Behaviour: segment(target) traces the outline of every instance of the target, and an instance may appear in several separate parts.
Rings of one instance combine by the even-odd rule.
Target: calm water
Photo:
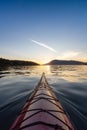
[[[25,102],[26,100],[30,95],[33,89],[34,89],[38,82],[41,76],[42,72],[45,72],[46,74],[47,79],[49,83],[54,90],[55,93],[60,100],[62,104],[65,109],[69,114],[76,127],[76,130],[87,130],[87,66],[65,66],[61,65],[63,66],[35,66],[23,67],[5,68],[5,69],[0,71],[0,130],[8,130],[12,123],[14,121]]]

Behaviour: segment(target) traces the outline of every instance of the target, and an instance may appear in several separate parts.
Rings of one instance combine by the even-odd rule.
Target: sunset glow
[[[49,0],[44,1],[44,0],[40,1],[36,0],[18,0],[16,1],[14,0],[6,2],[6,0],[2,0],[4,1],[0,1],[0,57],[10,59],[24,60],[33,61],[37,62],[41,64],[49,62],[49,61],[54,59],[65,60],[76,60],[83,61],[87,62],[87,1],[85,0],[79,0],[81,1],[75,0],[76,1],[70,0],[53,0],[49,1]]]

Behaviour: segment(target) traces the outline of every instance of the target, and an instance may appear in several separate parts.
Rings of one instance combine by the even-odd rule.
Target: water
[[[76,130],[87,130],[87,66],[67,66],[69,65],[63,66],[31,66],[19,67],[21,66],[10,68],[4,68],[4,70],[0,70],[0,130],[8,130],[20,111],[24,104],[26,100],[30,95],[33,90],[37,84],[42,74],[42,72],[45,72],[46,74],[47,79],[50,85],[53,89],[56,95],[61,102],[64,108],[68,113],[76,128]]]

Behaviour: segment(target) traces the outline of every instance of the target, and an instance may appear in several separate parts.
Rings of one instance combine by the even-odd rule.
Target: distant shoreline
[[[39,66],[40,64],[32,61],[28,61],[18,60],[12,60],[1,58],[0,59],[0,68],[8,67],[19,66]],[[70,60],[53,60],[45,64],[41,64],[45,66],[46,65],[87,65],[87,62],[76,61]]]
[[[40,64],[37,63],[32,61],[28,61],[18,60],[12,60],[1,58],[0,59],[0,65],[1,69],[3,67],[8,67],[12,66],[10,67],[15,66],[36,66]]]
[[[49,62],[44,65],[87,65],[87,62],[84,62],[72,60],[53,60]]]

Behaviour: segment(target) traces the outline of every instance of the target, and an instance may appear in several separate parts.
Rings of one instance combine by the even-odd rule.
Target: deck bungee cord
[[[19,114],[19,115],[11,127],[10,130],[75,130],[74,126],[72,124],[68,114],[67,113],[63,108],[60,103],[60,102],[55,95],[52,89],[49,85],[46,78],[44,73],[43,73],[41,78],[38,84],[32,93],[32,94],[28,100],[26,102],[24,106]]]

